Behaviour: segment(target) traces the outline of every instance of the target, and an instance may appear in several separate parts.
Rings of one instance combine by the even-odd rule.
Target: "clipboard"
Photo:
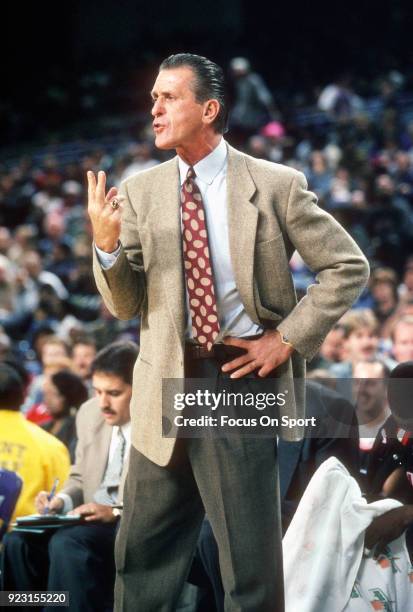
[[[77,525],[85,523],[85,518],[80,515],[47,514],[46,515],[34,514],[15,518],[17,519],[12,525],[15,531],[29,531],[35,533],[42,533],[48,529],[54,529],[69,526]]]

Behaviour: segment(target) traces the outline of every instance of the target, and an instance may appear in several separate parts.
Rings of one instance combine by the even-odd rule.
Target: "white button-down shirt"
[[[113,426],[108,458],[108,464],[110,463],[114,455],[117,446],[119,442],[119,438],[118,434],[120,428],[122,431],[122,433],[125,439],[125,451],[123,457],[123,462],[127,457],[130,449],[131,441],[131,422],[129,421],[120,427],[118,426]]]
[[[131,422],[127,421],[129,422],[121,426],[122,432],[125,438],[126,445],[125,450],[123,457],[123,464],[127,461],[130,449],[131,443]],[[111,439],[109,450],[107,464],[106,466],[105,471],[106,473],[107,466],[113,458],[117,444],[119,443],[118,434],[119,430],[119,426],[112,426]],[[62,511],[63,515],[73,510],[73,502],[71,497],[67,494],[63,493],[60,493],[56,496],[63,500],[64,504]]]
[[[196,176],[195,180],[202,196],[205,213],[212,266],[220,329],[220,334],[217,341],[228,335],[239,337],[254,335],[262,331],[262,327],[253,322],[247,314],[243,305],[236,285],[230,256],[227,205],[227,147],[223,137],[217,147],[209,154],[193,166]],[[106,253],[95,247],[101,264],[104,269],[108,269],[116,260],[119,250],[111,254]],[[178,157],[180,180],[180,188],[185,180],[189,165]],[[188,293],[186,291],[187,312],[186,339],[192,339],[191,320],[189,309]]]

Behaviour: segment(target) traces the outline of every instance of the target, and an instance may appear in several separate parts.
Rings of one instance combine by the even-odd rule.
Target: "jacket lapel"
[[[155,202],[150,214],[153,219],[153,225],[156,229],[153,235],[156,245],[156,256],[159,260],[162,272],[162,280],[171,317],[180,340],[182,341],[184,336],[185,316],[184,278],[183,267],[180,209],[178,157],[174,157],[165,167],[161,182],[159,182]]]
[[[258,216],[258,210],[251,200],[256,191],[256,187],[247,167],[244,156],[228,145],[227,192],[228,222],[229,230],[229,241],[232,265],[237,288],[247,313],[252,320],[258,323],[258,315],[255,307],[253,289],[254,255]]]
[[[91,477],[94,481],[90,483],[90,489],[94,492],[100,487],[107,465],[112,432],[112,427],[108,426],[103,420],[96,428],[91,443],[93,446],[94,468],[91,472]]]

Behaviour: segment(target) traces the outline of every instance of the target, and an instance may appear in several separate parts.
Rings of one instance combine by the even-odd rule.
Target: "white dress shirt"
[[[220,333],[217,342],[226,336],[233,336],[240,337],[254,335],[262,332],[262,327],[253,322],[246,313],[236,286],[230,255],[227,207],[227,146],[223,137],[217,147],[209,154],[193,166],[196,176],[195,180],[202,196],[205,211],[209,245],[214,277],[214,282],[220,328]],[[104,269],[110,268],[116,260],[120,247],[112,253],[106,253],[95,247],[100,263]],[[180,180],[180,188],[185,180],[189,165],[178,156]],[[186,339],[192,339],[191,322],[188,293],[186,291],[187,311]]]
[[[125,448],[125,452],[123,458],[123,463],[127,461],[131,444],[131,421],[121,426],[121,429],[125,439],[126,444]],[[108,459],[105,471],[106,473],[107,466],[112,459],[115,452],[116,447],[119,442],[118,436],[119,426],[112,426],[111,439],[109,450]],[[67,494],[63,493],[59,493],[57,497],[63,500],[64,504],[62,512],[64,514],[73,510],[73,502],[71,497]],[[105,472],[102,479],[103,480]]]

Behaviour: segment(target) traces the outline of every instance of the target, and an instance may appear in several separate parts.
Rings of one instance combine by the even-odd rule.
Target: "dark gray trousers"
[[[227,438],[187,439],[178,440],[172,462],[165,468],[153,463],[135,449],[131,448],[129,469],[124,494],[124,511],[115,547],[117,574],[115,589],[115,612],[173,612],[191,565],[203,518],[206,511],[218,544],[220,565],[225,592],[225,612],[284,612],[281,529],[276,441],[269,438],[245,438],[232,436]],[[198,360],[190,373],[191,377],[216,377],[217,385],[222,377],[217,363],[212,360]]]
[[[104,612],[113,608],[113,587],[115,576],[115,569],[113,555],[116,528],[116,524],[88,524],[61,528],[56,531],[43,534],[34,534],[11,531],[3,541],[2,570],[2,579],[0,586],[5,590],[34,590],[69,591],[69,607],[30,607],[33,612],[38,610],[76,612]],[[27,611],[28,607],[22,606],[21,610]]]

